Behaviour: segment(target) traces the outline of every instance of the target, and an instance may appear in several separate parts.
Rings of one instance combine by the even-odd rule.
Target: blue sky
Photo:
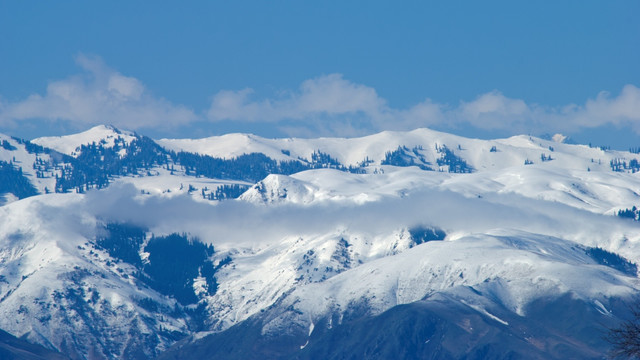
[[[295,1],[81,2],[0,1],[0,132],[28,138],[76,132],[104,122],[155,137],[199,137],[239,131],[268,136],[359,136],[383,130],[406,130],[422,126],[474,137],[500,137],[523,133],[535,135],[564,133],[578,141],[623,148],[640,145],[640,4],[636,1],[446,1],[339,1],[307,2]]]

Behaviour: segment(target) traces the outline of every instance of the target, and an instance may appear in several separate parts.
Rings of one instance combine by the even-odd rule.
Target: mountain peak
[[[61,153],[77,157],[79,148],[83,145],[87,145],[93,143],[97,144],[101,143],[106,147],[113,147],[116,139],[122,139],[126,142],[130,142],[136,138],[135,133],[121,130],[112,125],[97,125],[83,132],[69,135],[48,137],[42,137],[32,140],[33,143],[49,148],[53,149]]]
[[[640,186],[640,154],[559,143],[526,135],[494,140],[472,139],[427,129],[389,131],[358,138],[270,139],[248,134],[230,134],[202,139],[152,140],[102,124],[78,134],[37,139],[32,142],[72,155],[74,159],[14,138],[0,136],[0,194],[13,203],[0,205],[0,313],[0,327],[16,336],[82,357],[131,358],[133,348],[146,358],[155,357],[182,337],[192,336],[198,345],[228,336],[223,342],[239,349],[247,348],[240,341],[259,343],[268,338],[291,345],[291,358],[303,349],[351,348],[352,342],[339,340],[325,346],[322,336],[342,336],[359,326],[364,321],[407,323],[393,314],[404,309],[427,309],[426,318],[441,314],[440,323],[469,334],[493,333],[511,339],[511,330],[535,335],[535,343],[560,343],[572,353],[587,348],[578,342],[595,338],[594,324],[621,319],[620,306],[627,295],[638,293],[637,266],[640,243],[637,227]],[[441,345],[445,335],[430,328],[415,335],[421,344]],[[484,337],[499,355],[521,348],[524,343],[507,344],[492,335]],[[572,330],[559,338],[543,329],[561,329],[569,323]],[[607,344],[599,343],[589,350],[600,359]],[[486,351],[483,344],[471,346],[468,351]],[[197,358],[189,349],[177,358]],[[538,321],[546,314],[551,315],[544,327]],[[212,338],[202,338],[200,331],[212,332]],[[246,329],[241,336],[232,337],[236,329]],[[407,335],[390,341],[406,343]],[[238,353],[225,358],[247,358]],[[558,313],[572,315],[559,320]],[[568,358],[550,355],[537,358]]]

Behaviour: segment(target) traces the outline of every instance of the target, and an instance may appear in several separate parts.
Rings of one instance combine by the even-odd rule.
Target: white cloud
[[[465,123],[470,123],[476,127],[489,130],[494,129],[502,129],[508,127],[520,131],[524,124],[533,120],[533,111],[523,100],[507,98],[498,91],[494,91],[481,95],[471,102],[462,102],[458,108],[452,113],[447,116],[454,119],[458,122]]]
[[[529,103],[522,99],[510,98],[497,91],[482,94],[470,101],[462,101],[457,105],[443,104],[427,99],[407,108],[394,108],[371,87],[347,80],[340,74],[325,75],[303,81],[297,90],[284,92],[274,97],[258,98],[249,87],[238,91],[224,90],[214,95],[209,108],[197,113],[186,107],[152,95],[138,79],[123,75],[107,66],[97,57],[79,56],[75,59],[83,71],[77,75],[49,83],[44,94],[33,94],[20,101],[12,102],[0,100],[0,127],[14,127],[32,120],[48,120],[54,123],[68,123],[77,128],[100,124],[110,124],[127,129],[153,128],[157,130],[170,130],[185,124],[207,120],[212,123],[265,125],[272,126],[289,135],[313,137],[318,136],[358,136],[386,130],[409,130],[421,127],[430,127],[446,131],[464,128],[513,134],[574,133],[584,129],[610,125],[618,127],[630,127],[640,134],[640,88],[627,84],[617,96],[603,92],[581,104],[571,104],[555,107]]]
[[[373,88],[353,83],[343,79],[338,73],[304,81],[301,85],[298,93],[289,93],[287,97],[279,99],[267,99],[260,101],[250,101],[251,89],[245,89],[238,91],[221,91],[214,96],[208,114],[209,119],[214,121],[225,120],[235,120],[255,122],[275,122],[285,119],[293,119],[302,120],[319,115],[340,115],[361,113],[374,117],[385,110],[385,101],[379,97]]]
[[[541,131],[552,132],[559,131],[566,132],[577,131],[587,128],[595,128],[606,125],[623,126],[630,126],[640,133],[640,89],[633,85],[626,85],[617,97],[612,97],[608,92],[602,92],[594,99],[588,99],[584,105],[569,104],[561,107],[547,107],[534,104],[527,104],[523,100],[508,98],[496,91],[482,95],[470,103],[462,103],[458,109],[455,117],[456,121],[469,124],[478,128],[493,130],[496,129],[514,132],[537,132]]]
[[[577,115],[576,118],[578,123],[583,122],[594,127],[607,123],[611,123],[617,125],[632,124],[638,130],[640,125],[640,89],[632,85],[626,85],[622,90],[619,96],[611,98],[609,93],[605,92],[601,92],[595,99],[591,99],[587,101],[585,106],[576,110]]]
[[[283,98],[251,101],[252,89],[245,89],[238,91],[221,91],[214,96],[208,114],[208,119],[215,122],[226,120],[250,122],[284,123],[282,127],[296,133],[315,133],[335,135],[358,135],[386,129],[400,130],[435,124],[442,120],[441,106],[432,102],[428,99],[406,110],[390,109],[385,99],[381,98],[373,88],[345,80],[341,74],[331,74],[304,81],[297,92],[287,92]]]
[[[461,107],[462,112],[471,118],[478,118],[485,115],[493,115],[498,114],[504,116],[520,116],[530,111],[524,101],[516,99],[510,99],[498,92],[494,91],[480,96],[475,100],[469,103],[463,103]]]
[[[304,81],[297,92],[288,92],[284,98],[252,100],[252,89],[237,91],[222,91],[215,95],[208,113],[209,120],[214,122],[223,120],[273,123],[294,134],[358,135],[385,130],[408,130],[420,127],[438,127],[442,129],[450,129],[469,126],[484,130],[498,130],[514,133],[569,132],[611,124],[617,126],[630,126],[640,133],[640,89],[633,85],[626,85],[617,97],[612,97],[607,93],[601,93],[594,99],[588,99],[584,105],[569,104],[558,108],[527,103],[521,99],[510,98],[497,91],[482,94],[472,101],[462,102],[457,106],[437,103],[427,99],[407,109],[397,109],[388,106],[386,100],[380,97],[373,88],[347,81],[339,74],[332,74]]]
[[[325,112],[329,114],[336,114],[362,112],[373,116],[385,110],[385,100],[379,97],[374,89],[363,85],[353,83],[343,79],[341,74],[332,74],[330,75],[304,81],[301,86],[301,94],[295,103],[299,108],[299,113]]]
[[[6,126],[18,124],[22,121],[34,119],[43,119],[55,121],[66,121],[78,127],[86,125],[111,124],[128,129],[136,129],[148,127],[171,127],[197,120],[197,117],[192,110],[180,105],[175,105],[163,98],[154,97],[138,79],[125,76],[106,66],[99,58],[81,55],[76,58],[76,63],[84,70],[81,74],[49,83],[44,95],[34,94],[19,102],[0,104],[0,125]]]
[[[378,201],[361,204],[347,203],[332,206],[322,203],[308,205],[288,204],[265,207],[241,201],[222,202],[214,205],[195,201],[188,195],[167,198],[156,196],[139,196],[140,192],[131,183],[113,184],[105,190],[95,190],[87,193],[83,205],[79,211],[90,214],[106,221],[126,222],[147,227],[157,234],[176,232],[188,232],[206,241],[215,241],[217,245],[233,243],[251,246],[264,242],[278,241],[286,236],[324,233],[338,229],[344,229],[373,236],[420,224],[440,227],[447,231],[461,231],[469,233],[486,233],[498,229],[512,229],[589,243],[634,232],[633,225],[615,218],[577,209],[561,203],[532,199],[514,193],[486,194],[482,197],[466,197],[461,194],[436,188],[425,188],[411,192],[410,196],[400,197],[391,196],[383,197]],[[260,236],[255,236],[255,229],[260,229]],[[436,206],[425,206],[425,204],[439,204]]]

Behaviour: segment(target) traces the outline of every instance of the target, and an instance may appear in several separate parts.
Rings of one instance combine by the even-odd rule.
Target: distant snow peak
[[[588,330],[600,321],[617,321],[622,297],[639,292],[640,235],[637,230],[640,201],[640,150],[626,152],[566,144],[572,140],[560,134],[538,138],[523,135],[494,140],[469,139],[423,129],[407,132],[385,132],[360,138],[266,139],[251,135],[233,134],[197,140],[153,140],[103,124],[79,134],[36,139],[33,143],[0,135],[0,328],[33,341],[84,357],[127,358],[126,349],[145,351],[138,357],[152,358],[187,334],[206,342],[196,331],[212,331],[240,350],[244,340],[257,343],[270,336],[296,336],[294,350],[309,340],[304,351],[312,351],[328,337],[356,325],[385,318],[396,324],[414,324],[395,317],[410,310],[412,319],[435,319],[458,333],[435,333],[423,326],[416,338],[438,347],[442,340],[485,331],[511,338],[510,329],[557,329],[571,323]],[[498,354],[521,348],[521,343],[505,345],[487,332]],[[561,341],[571,352],[582,348],[574,332]],[[266,337],[233,336],[235,329],[246,329]],[[555,344],[558,338],[544,332],[536,336]],[[129,227],[128,222],[144,224],[149,228]],[[198,358],[193,352],[175,358]],[[575,308],[577,301],[588,303],[588,307]],[[484,342],[471,347],[484,352]],[[353,343],[336,341],[344,349]],[[361,342],[359,332],[349,337]],[[560,313],[572,322],[557,319]],[[49,148],[78,157],[64,156]]]
[[[301,203],[307,203],[313,200],[313,191],[310,185],[289,176],[272,174],[256,184],[239,197],[238,199],[259,204],[273,204],[286,202]]]

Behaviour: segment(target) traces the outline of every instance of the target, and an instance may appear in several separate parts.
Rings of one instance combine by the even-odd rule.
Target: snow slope
[[[519,315],[527,304],[541,297],[571,293],[580,298],[596,300],[633,293],[638,285],[634,274],[621,274],[605,266],[599,266],[584,252],[587,247],[599,247],[620,254],[637,263],[640,259],[638,224],[607,215],[622,198],[632,204],[639,181],[635,174],[607,173],[609,177],[591,172],[578,173],[588,180],[555,174],[528,166],[516,184],[495,181],[486,174],[453,174],[425,172],[414,168],[385,167],[385,174],[351,174],[329,170],[306,171],[292,176],[270,176],[246,192],[240,199],[279,208],[279,216],[290,216],[309,223],[308,228],[253,251],[235,254],[235,266],[228,279],[221,278],[221,290],[211,299],[219,326],[224,327],[250,317],[280,301],[300,317],[297,321],[307,322],[365,298],[374,313],[380,313],[396,305],[414,302],[438,292],[452,291],[461,286],[478,287],[478,291],[492,291],[492,298]],[[407,230],[418,225],[443,228],[449,235],[445,241],[427,243],[416,246]],[[576,186],[548,186],[562,183],[590,185],[589,191],[575,191]],[[314,217],[325,223],[326,232],[318,233],[312,224]],[[335,250],[343,240],[347,243],[347,250]],[[602,183],[617,184],[607,187],[591,180],[590,175]],[[336,253],[347,255],[342,261],[336,260]],[[286,221],[273,227],[292,227]],[[506,175],[499,171],[498,180]],[[279,297],[284,293],[288,294],[285,300]],[[282,289],[295,289],[291,294]]]
[[[30,181],[41,194],[55,189],[55,176],[59,174],[59,170],[45,165],[52,162],[52,155],[43,153],[39,154],[32,153],[26,150],[25,145],[21,143],[9,136],[0,133],[0,142],[5,142],[9,144],[13,150],[8,150],[0,147],[0,161],[12,163],[16,166],[21,168],[23,173],[28,177]],[[42,161],[42,165],[37,163]],[[37,175],[40,171],[40,176]]]
[[[78,154],[82,145],[86,145],[94,143],[103,145],[106,147],[113,147],[117,141],[124,141],[128,143],[136,138],[134,133],[126,131],[122,131],[112,126],[104,125],[99,125],[81,133],[63,136],[47,137],[35,138],[32,142],[41,146],[53,149],[61,153],[76,157]]]
[[[335,326],[352,326],[359,319],[374,319],[400,307],[424,303],[433,310],[447,301],[456,312],[450,320],[470,335],[472,327],[465,324],[471,313],[498,334],[520,334],[523,324],[531,327],[545,308],[541,303],[562,307],[553,311],[570,313],[577,300],[593,316],[577,319],[579,326],[593,328],[598,320],[613,323],[620,318],[619,303],[640,291],[636,265],[640,260],[640,222],[614,217],[618,210],[640,205],[640,172],[611,170],[610,161],[640,159],[636,154],[558,143],[525,136],[485,141],[420,129],[409,132],[386,132],[356,139],[266,139],[251,135],[235,134],[196,140],[157,140],[163,148],[229,158],[257,151],[277,160],[309,159],[319,150],[346,165],[359,166],[365,160],[361,174],[322,168],[289,175],[271,174],[254,185],[246,181],[188,176],[182,168],[157,167],[137,175],[114,178],[110,187],[81,194],[44,194],[0,206],[0,329],[78,357],[136,358],[127,348],[135,347],[148,357],[155,357],[177,341],[167,331],[190,334],[196,345],[246,326],[256,331],[261,340],[287,335],[294,352],[319,347],[315,334],[329,334]],[[153,291],[136,280],[136,269],[94,246],[102,222],[140,225],[155,234],[186,233],[215,246],[217,292],[209,294],[199,292],[199,306],[206,311],[205,328],[194,330],[187,315],[175,312],[176,298]],[[40,143],[71,155],[79,145],[91,142],[109,143],[125,132],[100,126],[78,136],[37,139]],[[202,191],[226,184],[252,185],[238,200],[203,201]],[[583,344],[569,333],[555,336],[541,331],[525,343],[560,342],[570,354]],[[23,163],[25,171],[37,160],[14,140],[4,136],[18,151],[0,151],[1,158]],[[443,145],[471,167],[473,173],[450,173],[447,164],[440,164]],[[381,164],[387,154],[400,148],[404,157],[436,171]],[[587,350],[596,358],[605,352],[601,344]],[[151,309],[139,300],[149,298],[160,307]],[[194,279],[194,289],[203,286],[202,277]]]
[[[78,194],[51,194],[21,200],[0,208],[0,329],[32,342],[57,349],[73,358],[93,357],[120,358],[133,349],[151,357],[171,344],[171,338],[159,330],[185,332],[186,326],[184,319],[176,319],[166,311],[174,308],[176,300],[168,299],[134,281],[135,269],[110,257],[107,253],[95,247],[96,218],[77,210],[83,199]],[[150,310],[141,305],[140,299],[151,299],[161,305],[161,309]]]
[[[523,165],[490,171],[477,172],[470,174],[456,174],[436,172],[426,172],[415,167],[404,168],[391,166],[380,166],[375,168],[376,173],[362,174],[351,174],[334,170],[314,170],[301,172],[290,176],[280,175],[272,175],[261,181],[241,196],[242,200],[253,202],[284,203],[282,202],[305,203],[347,200],[356,203],[378,200],[385,195],[406,196],[425,187],[453,191],[469,197],[475,197],[493,194],[517,194],[524,197],[561,203],[577,208],[601,214],[615,215],[616,210],[629,208],[640,203],[640,173],[627,173],[607,171],[588,171],[548,166],[544,164]]]
[[[562,169],[593,170],[604,170],[609,168],[609,162],[614,159],[640,160],[640,155],[623,152],[591,148],[585,145],[575,145],[559,143],[528,136],[515,136],[507,139],[489,140],[471,139],[427,129],[418,129],[407,132],[397,132],[387,131],[372,135],[358,138],[329,138],[307,139],[292,138],[282,139],[268,139],[253,135],[243,134],[231,134],[200,139],[165,139],[157,140],[158,144],[169,150],[193,152],[223,158],[232,158],[244,154],[255,152],[262,153],[276,160],[310,159],[313,152],[318,150],[335,158],[346,166],[356,166],[367,159],[373,161],[373,165],[379,165],[387,153],[403,146],[409,149],[417,148],[418,153],[437,170],[437,160],[440,156],[435,147],[444,145],[468,162],[477,171],[500,169],[523,165],[526,160]],[[544,162],[540,159],[543,154],[554,160]]]

